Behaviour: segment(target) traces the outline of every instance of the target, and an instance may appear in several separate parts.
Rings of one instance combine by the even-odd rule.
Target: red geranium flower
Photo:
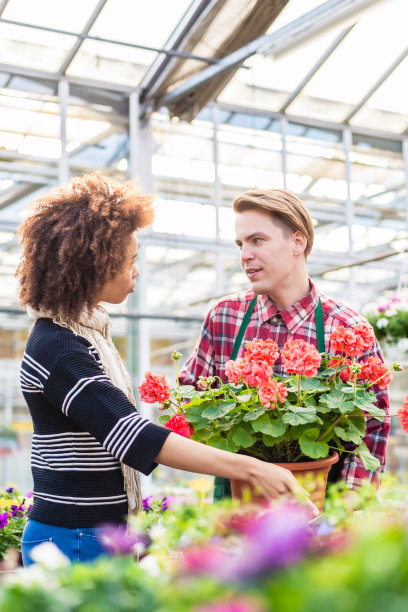
[[[182,436],[188,438],[194,433],[193,429],[187,421],[184,415],[180,413],[173,415],[165,425],[165,427]]]
[[[335,368],[346,365],[351,365],[352,361],[348,358],[344,358],[340,360],[339,356],[331,359],[328,365],[329,368]],[[351,374],[349,368],[346,368],[340,372],[340,377],[343,382],[348,382],[350,379]]]
[[[244,371],[244,379],[245,383],[249,386],[255,387],[261,384],[270,379],[273,372],[273,368],[268,362],[263,360],[255,361],[247,361]]]
[[[147,403],[153,403],[157,402],[162,403],[170,398],[170,386],[164,375],[158,375],[154,374],[150,371],[145,372],[145,378],[138,387],[141,400]]]
[[[338,326],[330,335],[330,340],[335,351],[338,352],[343,353],[350,357],[357,356],[361,356],[366,348],[369,348],[368,344],[371,340],[369,328],[364,324],[360,324],[360,328],[355,333],[355,329],[359,327],[357,326],[353,329],[342,326]]]
[[[373,356],[369,357],[367,361],[361,363],[361,371],[358,377],[363,379],[367,382],[376,383],[380,389],[385,389],[390,382],[393,378],[392,374],[388,371],[388,367],[382,362],[380,358]],[[380,377],[382,379],[377,382],[377,381]]]
[[[266,381],[259,386],[259,397],[262,403],[265,408],[270,408],[274,409],[279,401],[283,403],[285,399],[288,392],[284,382],[278,383],[276,380],[272,379],[267,381]]]
[[[363,341],[364,345],[364,350],[370,349],[375,343],[375,337],[373,329],[371,326],[365,323],[361,323],[356,325],[352,330],[361,337]]]
[[[225,368],[226,375],[229,382],[234,384],[243,382],[244,371],[247,364],[247,359],[243,358],[233,361],[235,360],[230,360],[226,363]]]
[[[403,406],[399,410],[398,408],[397,413],[399,417],[402,429],[407,433],[408,433],[408,396],[406,396]]]
[[[321,356],[316,347],[300,339],[288,340],[281,351],[281,354],[285,369],[289,373],[300,375],[304,375],[309,378],[315,376],[319,369],[321,361]]]

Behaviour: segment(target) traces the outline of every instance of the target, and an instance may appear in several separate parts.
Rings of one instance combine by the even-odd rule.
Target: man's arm
[[[200,376],[208,377],[216,375],[216,369],[214,355],[215,352],[214,347],[213,328],[212,311],[210,311],[205,318],[195,349],[182,369],[179,375],[179,382],[182,384],[190,384],[195,385]]]
[[[364,440],[371,454],[379,460],[381,465],[377,470],[371,471],[366,470],[362,461],[356,453],[344,453],[342,459],[343,465],[339,476],[339,480],[343,480],[350,489],[357,488],[367,481],[375,484],[379,484],[379,475],[384,470],[386,457],[386,442],[390,427],[390,420],[387,416],[382,423],[371,416],[366,419],[366,433]],[[376,406],[383,410],[385,415],[389,415],[389,402],[387,389],[381,389],[375,384],[372,389],[377,398]],[[377,342],[373,348],[364,355],[364,361],[371,356],[379,357],[383,360],[381,350]],[[344,448],[348,448],[347,443]],[[352,449],[352,445],[348,446]]]

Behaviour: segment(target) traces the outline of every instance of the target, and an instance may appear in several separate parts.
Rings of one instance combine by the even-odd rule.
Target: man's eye
[[[257,244],[263,241],[263,239],[259,237],[253,239],[254,244]]]

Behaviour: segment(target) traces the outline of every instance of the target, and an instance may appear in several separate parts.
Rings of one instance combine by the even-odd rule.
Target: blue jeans
[[[101,543],[100,536],[101,528],[82,528],[72,529],[45,524],[31,519],[28,519],[22,535],[22,557],[24,566],[32,565],[33,561],[30,555],[32,549],[36,546],[44,542],[52,542],[72,561],[84,562],[91,561],[103,554],[107,554],[104,550]]]

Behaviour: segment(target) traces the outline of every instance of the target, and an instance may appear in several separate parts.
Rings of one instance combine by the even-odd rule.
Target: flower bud
[[[396,371],[402,371],[403,369],[402,365],[398,362],[393,362],[392,367],[393,370]]]
[[[176,361],[180,360],[181,359],[183,355],[179,352],[178,351],[174,351],[171,355],[171,358]]]
[[[352,364],[351,364],[349,368],[351,374],[353,375],[357,374],[361,372],[361,365],[356,363]]]

